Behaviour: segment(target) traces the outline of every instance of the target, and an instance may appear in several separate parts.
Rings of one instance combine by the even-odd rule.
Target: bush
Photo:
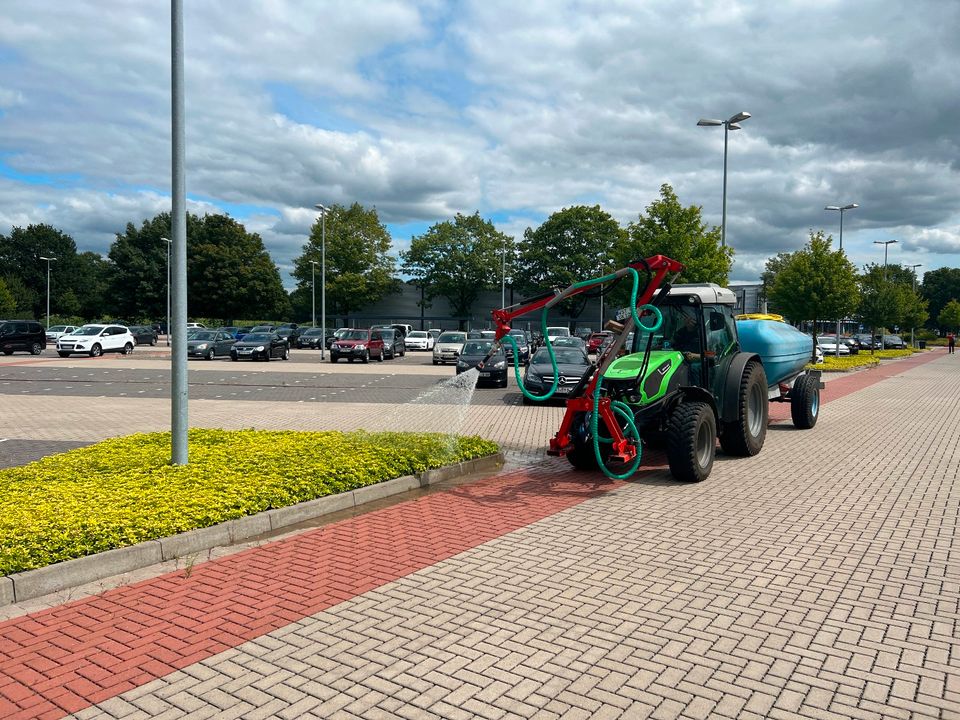
[[[137,434],[54,455],[28,465],[0,470],[0,576],[170,535],[424,471],[428,469],[498,452],[497,444],[477,438],[424,433],[315,432],[195,429],[189,432],[190,463],[185,466],[170,466],[170,433]]]
[[[826,372],[845,372],[849,370],[861,367],[868,367],[880,364],[880,357],[873,357],[868,353],[861,352],[855,355],[842,356],[838,358],[833,355],[825,355],[823,363],[815,364],[808,364],[805,368],[820,370]],[[875,355],[879,356],[879,352]]]

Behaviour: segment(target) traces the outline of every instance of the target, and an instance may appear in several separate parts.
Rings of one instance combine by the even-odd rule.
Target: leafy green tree
[[[861,280],[861,298],[858,314],[862,323],[871,328],[871,334],[883,334],[885,328],[889,328],[894,326],[903,313],[903,301],[904,297],[902,287],[875,273],[868,273]]]
[[[80,304],[75,314],[87,319],[99,318],[107,314],[107,293],[110,269],[110,263],[96,252],[86,251],[78,254],[77,259],[76,281],[74,293]],[[66,309],[60,308],[61,314],[66,314]],[[69,304],[66,298],[63,303]]]
[[[950,299],[940,312],[937,319],[940,327],[946,330],[954,332],[960,332],[960,303],[955,299]]]
[[[410,249],[402,254],[403,270],[424,285],[425,301],[441,296],[447,299],[454,314],[461,317],[468,316],[482,291],[499,286],[500,282],[503,253],[512,256],[514,240],[497,230],[491,221],[483,220],[477,212],[469,216],[459,214],[451,221],[437,222],[424,235],[412,237]]]
[[[325,222],[326,246],[326,274],[325,291],[328,315],[341,316],[345,321],[350,313],[374,303],[399,290],[399,281],[394,277],[395,259],[389,252],[392,242],[388,231],[379,218],[375,208],[367,209],[357,202],[349,207],[334,205],[328,209]],[[321,312],[323,279],[321,273],[323,235],[323,222],[321,217],[314,224],[302,254],[294,262],[293,276],[297,279],[299,288],[308,288],[314,274],[310,261],[316,261],[316,299],[318,317]]]
[[[613,217],[597,206],[573,206],[555,212],[535,230],[529,228],[525,231],[523,240],[519,243],[514,282],[524,294],[534,294],[552,288],[565,288],[577,282],[600,276],[616,268],[614,250],[626,241],[626,233]],[[578,315],[584,306],[581,298],[560,303],[559,310],[570,317]]]
[[[765,270],[761,275],[761,294],[767,301],[768,305],[767,310],[771,313],[781,313],[781,309],[777,307],[771,299],[771,292],[774,280],[781,270],[786,267],[792,257],[792,253],[786,252],[782,252],[767,260],[765,266]]]
[[[950,268],[945,267],[924,273],[921,294],[928,302],[929,312],[930,317],[939,320],[940,313],[951,299],[960,298],[960,268]],[[938,323],[930,322],[931,327]]]
[[[9,274],[3,277],[3,281],[14,300],[14,308],[11,314],[24,315],[33,315],[33,309],[37,294],[29,289],[21,278],[13,274]]]
[[[914,288],[915,278],[912,269],[898,264],[885,265],[872,263],[865,266],[860,285],[878,287],[887,281],[893,288],[892,296],[897,306],[892,317],[885,321],[883,327],[895,327],[899,329],[919,327],[928,319],[927,302]]]
[[[75,242],[70,236],[48,224],[34,224],[24,228],[14,226],[9,237],[0,235],[0,266],[8,276],[16,277],[27,291],[22,293],[10,287],[19,303],[29,299],[29,307],[18,307],[19,312],[28,312],[35,317],[42,317],[46,311],[47,285],[47,262],[40,257],[55,257],[56,261],[51,264],[50,287],[50,303],[52,312],[58,312],[64,292],[71,289],[78,297],[84,289],[75,285],[78,262]]]
[[[660,197],[647,206],[645,214],[641,214],[636,221],[630,223],[627,229],[629,241],[617,247],[616,257],[619,267],[632,260],[661,254],[683,263],[685,268],[679,280],[686,283],[697,282],[711,282],[726,286],[732,264],[733,248],[720,246],[720,229],[716,227],[708,230],[701,217],[702,207],[692,205],[684,208],[669,183],[660,187]]]
[[[813,321],[814,349],[816,344],[817,321],[845,316],[852,313],[857,307],[859,298],[855,270],[843,252],[831,250],[831,240],[821,231],[810,234],[810,239],[804,248],[791,254],[789,260],[785,261],[773,280],[770,301],[794,322],[809,320]]]
[[[7,319],[16,313],[17,306],[16,300],[1,277],[0,280],[0,318]]]

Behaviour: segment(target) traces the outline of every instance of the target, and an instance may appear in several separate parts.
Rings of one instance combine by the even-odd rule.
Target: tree
[[[616,266],[615,249],[626,241],[626,233],[613,217],[596,205],[565,208],[554,213],[535,230],[527,228],[520,243],[514,281],[524,293],[532,295],[551,288],[565,288],[577,282],[604,275]],[[582,299],[562,302],[559,308],[563,314],[574,317],[582,311],[583,303]]]
[[[768,303],[767,311],[773,313],[781,313],[781,309],[777,307],[770,299],[773,283],[776,277],[787,265],[792,257],[792,253],[786,252],[782,252],[768,259],[765,264],[765,270],[761,275],[761,293]]]
[[[861,298],[858,313],[862,323],[871,328],[871,334],[875,334],[878,329],[882,332],[883,328],[892,327],[901,311],[901,293],[897,286],[883,278],[868,277],[861,285]]]
[[[492,222],[483,219],[476,212],[469,216],[457,214],[453,221],[437,222],[424,235],[412,237],[410,249],[402,254],[404,272],[411,275],[423,284],[426,301],[442,296],[448,300],[454,315],[466,317],[482,291],[499,285],[503,254],[512,255],[513,239],[496,230]]]
[[[110,269],[110,263],[97,253],[86,251],[78,254],[75,287],[83,289],[77,296],[79,303],[79,308],[77,312],[81,317],[88,319],[104,317],[108,311],[106,302]],[[65,308],[60,308],[61,313],[65,312]]]
[[[950,299],[945,305],[939,314],[937,320],[940,327],[946,330],[954,332],[960,332],[960,303],[955,299]]]
[[[927,302],[914,288],[915,278],[912,269],[898,264],[885,265],[872,263],[865,266],[861,281],[862,286],[880,287],[885,281],[892,286],[891,297],[895,305],[892,315],[881,327],[914,328],[922,325],[928,319]]]
[[[17,305],[16,300],[1,277],[0,280],[0,318],[6,319],[16,313]]]
[[[19,312],[28,312],[34,317],[42,317],[46,311],[47,285],[47,262],[40,257],[55,257],[56,261],[51,264],[50,287],[51,312],[58,313],[63,294],[68,290],[73,290],[78,297],[84,289],[76,285],[77,258],[76,245],[72,237],[47,224],[33,224],[26,228],[14,227],[9,237],[0,235],[0,266],[8,276],[17,278],[25,291],[16,290],[8,286],[17,298],[18,304],[29,299],[29,307],[18,307]]]
[[[943,268],[924,273],[921,294],[928,302],[929,312],[930,317],[939,320],[940,313],[951,299],[960,298],[960,268]]]
[[[211,214],[195,221],[188,237],[188,312],[193,317],[218,318],[231,322],[238,318],[263,317],[285,318],[290,312],[289,298],[283,287],[278,269],[270,257],[259,234],[248,233],[241,223],[224,214]]]
[[[342,316],[345,320],[350,313],[376,302],[399,289],[399,282],[394,276],[395,258],[388,254],[392,243],[389,233],[379,219],[376,209],[367,209],[357,202],[349,207],[334,205],[327,210],[325,223],[326,247],[326,283],[322,282],[321,271],[323,236],[323,219],[318,219],[312,227],[308,241],[303,247],[303,254],[295,260],[293,274],[300,288],[308,288],[314,274],[310,261],[316,261],[317,309],[320,313],[322,303],[321,288],[324,284],[329,314]]]
[[[629,240],[618,248],[617,257],[620,267],[632,260],[658,254],[665,255],[684,264],[685,268],[680,278],[681,282],[711,282],[726,286],[732,265],[733,249],[720,246],[720,229],[716,227],[708,230],[701,217],[702,208],[698,206],[683,207],[669,183],[660,187],[660,197],[646,207],[646,214],[639,215],[637,221],[631,222],[627,229]]]
[[[789,260],[785,261],[773,280],[770,300],[794,322],[813,320],[814,352],[816,345],[817,320],[845,317],[857,308],[859,298],[855,270],[843,252],[831,250],[832,240],[819,231],[811,232],[809,241],[804,248],[791,254]]]
[[[28,288],[21,278],[15,275],[10,274],[3,277],[3,281],[14,300],[14,309],[11,314],[39,316],[33,314],[33,309],[37,294]]]

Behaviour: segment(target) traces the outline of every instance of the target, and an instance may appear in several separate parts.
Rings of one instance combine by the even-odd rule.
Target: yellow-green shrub
[[[430,433],[315,432],[195,429],[189,432],[189,465],[170,466],[170,433],[141,434],[113,439],[42,459],[28,465],[0,470],[0,576],[173,534],[352,489],[497,452],[497,444],[475,437],[461,437]]]
[[[823,363],[806,365],[807,369],[817,369],[826,372],[845,372],[849,370],[861,367],[867,367],[880,364],[880,357],[871,357],[869,353],[860,353],[856,355],[842,356],[838,358],[832,355],[825,355]]]

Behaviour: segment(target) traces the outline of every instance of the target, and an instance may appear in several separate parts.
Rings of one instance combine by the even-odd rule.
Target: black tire
[[[282,360],[287,361],[289,360],[289,348],[284,348],[281,358]]]
[[[361,361],[364,365],[365,364],[369,363],[370,358],[369,353],[369,351],[365,351],[364,355],[361,357]]]
[[[348,359],[348,363],[353,363],[354,359],[353,357],[349,357]]]
[[[808,375],[802,375],[796,380],[791,393],[791,415],[794,426],[800,429],[812,429],[816,424],[819,416],[820,398],[820,392],[817,381]]]
[[[266,362],[270,362],[272,358],[271,357],[271,350],[268,348],[265,353],[262,359]]]
[[[582,471],[598,471],[600,467],[593,445],[592,436],[584,440],[580,439],[574,439],[574,448],[566,454],[569,463],[576,469]],[[580,412],[574,417],[572,429],[577,431],[582,423],[587,422],[585,413]],[[600,450],[601,456],[605,463],[610,454],[612,446],[608,443],[600,443]],[[603,434],[603,428],[598,425],[598,430]]]
[[[683,402],[675,408],[669,419],[667,433],[667,456],[671,472],[676,479],[688,482],[700,482],[708,477],[712,469],[715,455],[716,435],[716,420],[710,406],[704,401]]]
[[[439,365],[439,361],[435,359],[433,361],[433,365],[435,366]]]
[[[64,358],[69,357],[70,353],[68,352],[63,352],[61,351],[57,354],[62,358]]]
[[[5,355],[9,356],[13,354],[13,350],[5,350],[3,351],[4,355]]]
[[[134,345],[129,342],[124,345],[122,352],[125,355],[133,354],[134,350]]]
[[[210,361],[214,360],[215,356],[215,350],[214,348],[210,348],[205,355],[205,360]]]
[[[725,423],[723,433],[720,438],[720,446],[729,455],[749,457],[758,454],[764,445],[767,429],[769,413],[769,406],[767,394],[767,381],[763,366],[755,361],[747,364],[741,379],[738,394],[738,415],[736,420]]]
[[[235,362],[239,360],[239,358],[237,355],[233,354],[231,354],[231,361],[233,361]]]
[[[503,388],[507,388],[509,383],[508,377],[509,376],[505,375],[503,380],[502,381],[499,385],[499,387]]]
[[[338,357],[331,355],[330,359],[330,363],[335,363],[338,361]]]
[[[99,344],[95,344],[89,351],[89,355],[92,357],[100,357],[102,354],[102,348]]]
[[[379,355],[377,357],[377,361],[379,362],[383,362],[384,358],[383,356],[383,352],[381,351]]]
[[[155,338],[151,338],[150,342],[150,346],[156,346],[157,344],[157,339]]]
[[[30,350],[32,355],[40,355],[43,349],[40,343],[35,342],[31,346]]]

